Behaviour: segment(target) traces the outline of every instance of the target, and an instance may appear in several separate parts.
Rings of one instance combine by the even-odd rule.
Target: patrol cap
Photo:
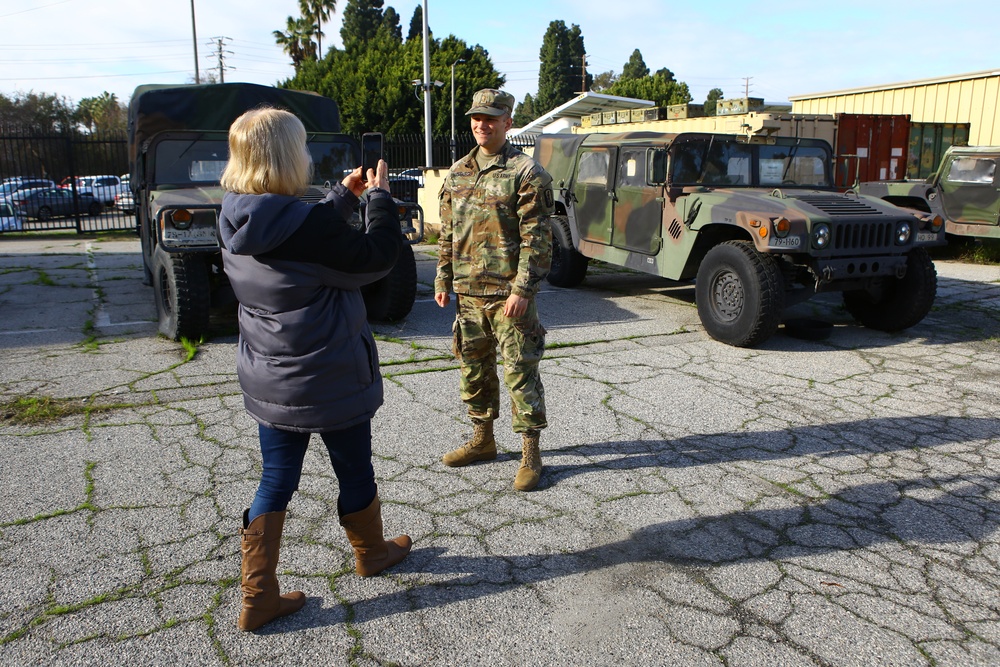
[[[475,93],[472,106],[466,115],[483,114],[494,116],[500,116],[506,113],[513,114],[514,97],[507,93],[494,89],[482,89]]]

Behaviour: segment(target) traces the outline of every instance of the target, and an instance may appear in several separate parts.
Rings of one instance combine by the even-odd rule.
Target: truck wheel
[[[777,330],[784,307],[784,286],[782,273],[775,257],[757,252],[750,241],[729,241],[711,248],[701,263],[696,278],[696,301],[700,319],[708,334],[720,342],[739,347],[751,347],[765,341]]]
[[[377,281],[361,288],[369,320],[390,322],[401,319],[411,312],[416,295],[417,277],[415,257],[411,246],[405,244],[394,266],[389,274]]]
[[[188,339],[197,340],[207,333],[209,325],[210,292],[208,267],[203,257],[196,254],[182,253],[169,253],[157,246],[153,254],[153,286],[159,321],[159,332],[172,340]]]
[[[550,220],[553,235],[551,268],[547,278],[549,283],[558,287],[576,287],[584,280],[588,265],[588,258],[580,253],[574,248],[567,218],[563,216],[552,216]]]
[[[101,215],[103,212],[103,207],[100,203],[95,201],[89,205],[88,214],[93,217]]]
[[[936,294],[936,270],[930,256],[924,248],[915,248],[908,253],[906,273],[902,278],[884,277],[869,289],[845,291],[843,297],[845,308],[857,322],[868,328],[888,332],[900,331],[915,325],[925,317],[932,307]]]

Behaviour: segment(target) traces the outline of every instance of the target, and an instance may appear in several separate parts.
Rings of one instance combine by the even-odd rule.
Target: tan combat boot
[[[514,481],[514,488],[520,491],[529,491],[535,488],[539,482],[542,469],[539,442],[539,430],[530,430],[522,434],[523,448],[523,456]]]
[[[478,461],[495,460],[497,456],[496,444],[493,433],[493,422],[473,420],[474,432],[471,439],[458,448],[447,453],[442,457],[442,461],[446,466],[459,467]]]

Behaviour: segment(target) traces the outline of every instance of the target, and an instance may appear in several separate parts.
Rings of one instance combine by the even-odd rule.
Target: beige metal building
[[[828,92],[791,96],[792,114],[907,114],[912,123],[969,124],[968,144],[977,146],[1000,145],[1000,68],[964,74]]]

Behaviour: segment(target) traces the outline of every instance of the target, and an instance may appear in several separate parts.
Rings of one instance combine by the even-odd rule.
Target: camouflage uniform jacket
[[[476,158],[478,147],[452,166],[439,193],[441,226],[435,292],[482,296],[507,296],[512,293],[527,298],[533,297],[551,266],[551,230],[547,219],[554,210],[550,175],[531,158],[507,142],[493,161],[480,172]]]

